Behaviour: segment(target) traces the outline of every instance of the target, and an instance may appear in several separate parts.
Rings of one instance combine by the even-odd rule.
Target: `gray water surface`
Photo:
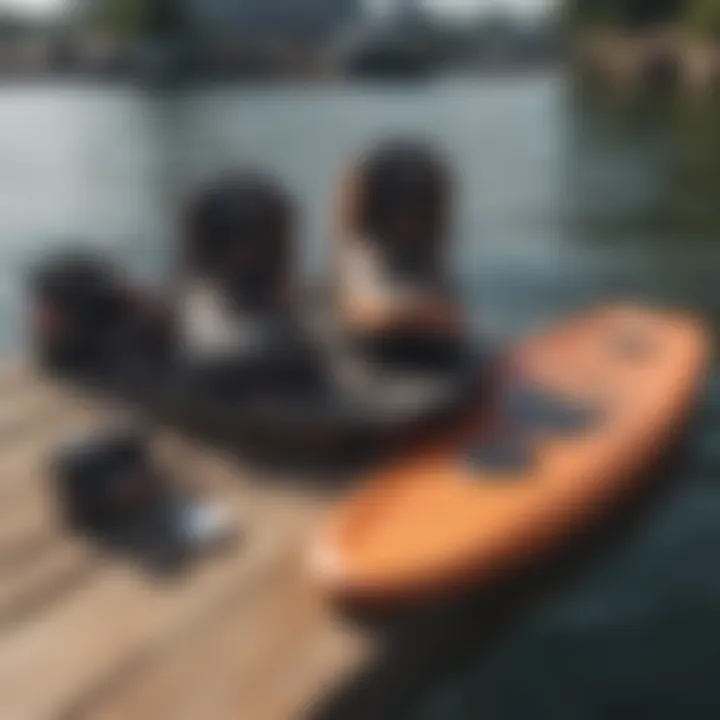
[[[30,260],[75,238],[105,247],[139,276],[160,279],[168,274],[182,198],[201,181],[243,162],[275,170],[296,196],[302,211],[303,268],[309,280],[318,280],[327,266],[333,183],[342,165],[380,135],[416,131],[432,135],[444,145],[458,171],[460,189],[455,268],[478,329],[492,335],[513,336],[563,313],[606,299],[641,298],[698,309],[717,336],[720,320],[720,105],[711,101],[680,102],[654,97],[611,100],[573,91],[555,75],[507,79],[455,80],[409,86],[228,87],[172,94],[154,94],[135,89],[47,86],[0,88],[0,350],[11,355],[23,345],[22,273]],[[669,498],[622,544],[570,589],[515,630],[509,638],[422,701],[422,718],[514,720],[720,718],[720,451],[720,400],[717,383],[692,440],[693,454]]]

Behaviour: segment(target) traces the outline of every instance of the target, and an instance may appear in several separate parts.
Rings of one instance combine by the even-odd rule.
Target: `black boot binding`
[[[223,179],[202,192],[191,204],[186,227],[183,269],[189,304],[202,303],[206,309],[205,321],[188,328],[184,338],[186,360],[191,382],[198,382],[209,391],[225,397],[262,398],[298,393],[316,393],[321,390],[326,373],[322,360],[297,318],[297,297],[293,284],[294,208],[285,190],[263,174],[248,172]],[[207,332],[206,324],[218,323],[225,335],[213,349],[194,335]]]
[[[454,367],[428,379],[414,369],[397,373],[346,373],[346,358],[333,340],[307,331],[299,319],[301,305],[292,285],[293,210],[285,193],[270,181],[246,174],[217,183],[197,198],[187,216],[180,303],[163,303],[128,283],[120,273],[86,252],[50,259],[33,275],[31,287],[35,345],[44,369],[134,402],[153,416],[270,459],[344,459],[348,456],[366,458],[394,447],[398,441],[447,417],[468,399],[468,386],[474,384],[474,367],[464,376]]]
[[[81,376],[88,380],[96,379],[102,382],[127,376],[128,381],[139,380],[130,376],[149,372],[156,377],[158,368],[167,362],[173,345],[175,332],[168,308],[141,289],[130,285],[119,271],[97,254],[87,250],[65,252],[49,258],[33,271],[30,280],[32,339],[41,365],[51,373]]]
[[[434,150],[421,141],[398,141],[383,143],[364,159],[351,177],[354,201],[350,216],[345,218],[341,241],[356,246],[355,250],[373,258],[375,278],[367,278],[392,300],[395,295],[415,297],[404,304],[414,309],[414,317],[401,320],[388,315],[386,326],[371,329],[357,326],[350,320],[348,329],[357,346],[371,361],[407,369],[449,371],[460,370],[471,352],[459,320],[458,304],[450,291],[444,267],[449,242],[453,184],[449,167]],[[424,309],[429,305],[449,317],[456,316],[457,321],[439,330],[426,321]],[[363,294],[362,286],[348,292]]]
[[[167,475],[153,465],[145,440],[139,432],[125,428],[113,428],[98,432],[67,444],[56,453],[53,464],[56,492],[63,519],[72,530],[96,541],[111,552],[129,555],[154,570],[174,570],[199,553],[215,548],[232,538],[229,521],[215,508],[197,503],[172,486]]]

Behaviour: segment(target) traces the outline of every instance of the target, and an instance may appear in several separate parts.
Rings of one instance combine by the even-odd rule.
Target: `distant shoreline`
[[[645,85],[662,85],[690,91],[707,92],[720,90],[720,44],[704,37],[670,26],[666,26],[643,32],[633,32],[616,29],[596,29],[579,33],[574,43],[573,54],[573,64],[583,74],[622,87],[635,88]]]
[[[150,89],[156,88],[160,89],[233,86],[238,87],[296,87],[361,86],[421,86],[449,79],[476,80],[480,81],[490,78],[534,77],[540,75],[553,74],[565,71],[567,64],[564,60],[554,60],[538,64],[512,63],[479,67],[452,67],[421,74],[400,73],[374,74],[281,74],[235,75],[209,74],[181,76],[173,78],[156,78],[127,73],[109,74],[47,72],[37,73],[5,73],[0,70],[0,89],[7,88],[42,86],[135,87]]]

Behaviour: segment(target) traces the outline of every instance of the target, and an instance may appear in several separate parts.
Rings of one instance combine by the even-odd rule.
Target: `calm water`
[[[654,97],[607,101],[577,95],[552,76],[506,80],[456,81],[406,88],[335,87],[210,90],[167,97],[134,90],[44,87],[0,89],[0,350],[14,353],[22,344],[22,268],[43,249],[77,238],[105,246],[143,276],[161,278],[167,267],[179,201],[198,181],[244,161],[276,170],[296,194],[303,211],[304,267],[309,278],[320,276],[326,261],[332,182],[342,163],[382,132],[416,130],[436,135],[456,163],[463,187],[458,219],[457,274],[481,329],[495,335],[514,335],[563,312],[606,298],[639,297],[696,308],[720,331],[720,107],[708,102],[673,103]],[[516,629],[510,638],[422,702],[421,718],[549,719],[720,717],[720,689],[717,685],[720,650],[720,400],[709,399],[683,480],[623,546],[604,558],[595,570]]]

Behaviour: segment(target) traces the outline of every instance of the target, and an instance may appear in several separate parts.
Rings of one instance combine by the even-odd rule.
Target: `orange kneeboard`
[[[509,355],[489,396],[446,437],[382,473],[334,511],[311,550],[310,564],[317,581],[332,595],[351,601],[385,601],[421,599],[462,585],[490,580],[556,545],[589,522],[604,506],[631,490],[641,474],[658,458],[686,419],[707,366],[710,345],[702,328],[691,317],[631,307],[611,307],[578,317],[529,338]]]

